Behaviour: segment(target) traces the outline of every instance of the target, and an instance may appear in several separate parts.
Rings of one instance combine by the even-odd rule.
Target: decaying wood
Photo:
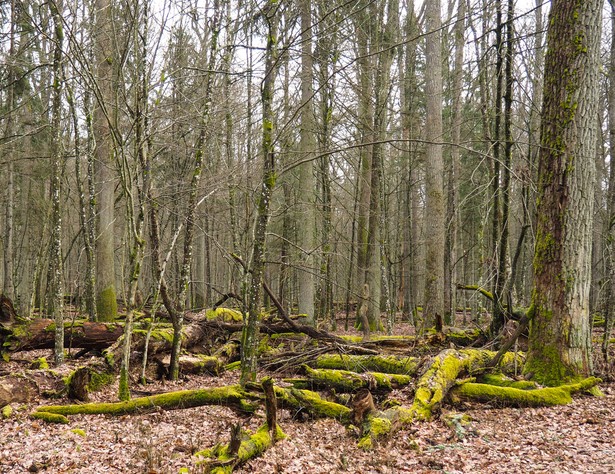
[[[243,413],[253,413],[257,407],[254,401],[258,396],[248,393],[239,386],[228,386],[193,390],[187,390],[165,393],[138,398],[123,402],[103,403],[91,403],[72,405],[50,405],[38,407],[34,412],[43,413],[48,413],[65,416],[79,414],[99,414],[120,415],[149,412],[161,409],[169,410],[190,408],[207,405],[221,405],[229,407]]]
[[[89,401],[89,391],[88,386],[90,382],[90,370],[86,367],[79,367],[72,375],[69,380],[68,387],[68,398],[75,399],[81,401]]]
[[[353,397],[351,402],[352,410],[351,420],[357,426],[361,426],[368,415],[376,410],[371,392],[368,389],[364,388],[357,391]]]
[[[31,378],[21,374],[19,375],[11,375],[0,378],[0,408],[1,408],[12,403],[28,403],[37,397],[39,393],[39,387],[37,382]]]

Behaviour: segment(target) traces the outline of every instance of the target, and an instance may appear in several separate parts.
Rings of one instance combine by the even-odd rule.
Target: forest
[[[615,340],[612,336],[615,303],[615,109],[615,0],[5,0],[0,3],[0,255],[0,473],[40,472],[111,473],[346,472],[613,472],[615,468]]]

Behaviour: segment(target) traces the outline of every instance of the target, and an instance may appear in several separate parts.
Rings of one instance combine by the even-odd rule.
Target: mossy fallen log
[[[427,370],[421,377],[417,383],[414,401],[411,409],[417,419],[429,420],[440,407],[449,390],[454,386],[458,377],[463,374],[472,374],[482,371],[496,354],[492,351],[473,349],[454,350],[450,349],[441,352],[433,358]],[[521,358],[517,353],[506,353],[500,360],[500,366],[511,366],[516,358]]]
[[[317,418],[321,417],[332,418],[337,420],[344,424],[348,424],[351,419],[352,410],[343,405],[325,400],[317,393],[313,391],[307,390],[274,386],[274,391],[280,407],[290,409],[296,416],[303,412]]]
[[[558,386],[533,389],[523,389],[477,383],[464,383],[453,388],[449,393],[450,398],[453,402],[470,401],[491,402],[499,406],[522,407],[532,407],[565,405],[572,401],[571,395],[578,392],[590,390],[602,381],[594,377],[590,377],[577,383]]]
[[[275,436],[272,436],[273,430],[270,430],[266,422],[251,436],[243,430],[240,435],[240,443],[235,453],[235,449],[231,448],[231,443],[228,445],[218,445],[210,449],[204,450],[196,453],[197,457],[208,458],[198,463],[204,466],[210,474],[223,474],[232,473],[235,468],[260,455],[267,449],[273,445],[275,441],[286,438],[286,436],[278,424],[276,427]]]
[[[410,384],[413,379],[410,375],[394,374],[388,374],[377,372],[369,372],[359,373],[350,371],[334,369],[313,369],[308,366],[303,366],[303,371],[308,378],[301,381],[295,379],[294,383],[297,388],[304,388],[311,386],[322,388],[334,389],[339,392],[353,392],[361,388],[367,388],[373,391],[382,393],[397,389]]]
[[[368,414],[361,428],[361,433],[358,446],[363,449],[369,449],[373,447],[377,439],[381,438],[398,429],[403,425],[412,422],[415,418],[414,412],[410,409],[402,407],[395,407],[382,411],[378,411]]]
[[[38,407],[34,412],[41,412],[59,414],[66,416],[77,414],[97,414],[120,415],[149,412],[159,409],[169,410],[190,408],[207,405],[221,405],[229,407],[243,413],[253,413],[259,405],[252,401],[260,397],[244,390],[239,386],[232,386],[171,392],[144,397],[122,402],[102,403],[91,403],[72,405],[50,405]]]
[[[311,365],[319,369],[341,369],[356,372],[369,372],[369,371],[392,374],[411,375],[416,373],[419,363],[419,359],[414,357],[406,357],[390,355],[352,355],[330,354],[324,354],[317,357]]]

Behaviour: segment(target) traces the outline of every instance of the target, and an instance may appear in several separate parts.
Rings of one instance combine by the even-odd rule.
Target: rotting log
[[[12,403],[28,403],[37,397],[39,393],[39,387],[36,381],[22,374],[10,375],[0,378],[0,408],[1,408]]]
[[[384,393],[409,385],[413,379],[410,375],[400,374],[389,374],[377,372],[369,372],[359,373],[351,371],[336,369],[313,369],[308,366],[303,366],[302,370],[307,378],[305,379],[296,379],[288,380],[297,388],[307,388],[311,386],[319,388],[324,388],[333,389],[339,392],[353,392],[362,388],[366,388],[375,392]]]
[[[494,403],[498,406],[517,407],[532,407],[565,405],[572,401],[571,395],[578,392],[588,391],[602,381],[594,377],[589,377],[577,383],[558,386],[532,389],[523,389],[476,383],[464,383],[453,388],[449,393],[450,399],[455,403],[463,401],[474,401]]]
[[[128,401],[107,403],[91,403],[71,405],[50,405],[38,407],[35,411],[62,415],[89,414],[123,415],[133,413],[144,413],[162,409],[166,410],[190,408],[207,405],[219,405],[226,406],[242,413],[253,413],[258,405],[252,401],[259,398],[257,395],[248,393],[238,385],[231,386],[171,392],[133,399]]]
[[[270,430],[268,424],[264,423],[252,436],[241,430],[237,439],[240,441],[237,446],[233,447],[233,440],[227,445],[217,445],[213,448],[202,451],[196,453],[196,456],[206,458],[205,460],[198,462],[205,467],[210,474],[223,474],[232,473],[235,468],[254,458],[259,456],[277,441],[287,437],[277,424],[275,430]]]
[[[351,419],[352,410],[346,406],[325,400],[316,392],[308,390],[274,386],[275,395],[280,407],[288,409],[292,412],[295,417],[305,413],[317,418],[332,418],[337,420],[344,424],[348,424]]]
[[[364,355],[330,354],[324,354],[317,357],[315,361],[311,364],[320,369],[341,369],[356,372],[366,372],[371,371],[391,374],[414,375],[418,368],[420,362],[418,358],[412,357],[406,357],[391,355]]]
[[[41,318],[22,324],[11,325],[4,328],[4,335],[0,335],[1,339],[0,344],[3,352],[9,352],[38,349],[46,349],[53,348],[55,343],[55,322],[50,319]],[[108,347],[122,335],[123,329],[122,325],[111,323],[102,323],[85,321],[65,322],[65,347],[76,347],[94,349],[102,349]]]
[[[0,407],[10,403],[27,403],[36,399],[39,395],[49,398],[55,398],[64,396],[83,401],[87,400],[89,393],[96,391],[112,382],[116,376],[108,372],[108,367],[96,362],[92,364],[78,368],[67,376],[63,376],[48,368],[31,370],[10,374],[0,377]]]

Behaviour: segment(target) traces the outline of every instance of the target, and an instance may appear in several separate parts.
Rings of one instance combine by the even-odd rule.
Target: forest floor
[[[461,407],[445,406],[442,414],[464,412],[471,420],[461,438],[440,418],[430,422],[420,422],[396,432],[394,436],[368,451],[358,448],[356,435],[334,420],[329,419],[298,421],[287,410],[280,410],[278,422],[288,437],[235,472],[248,473],[511,473],[615,473],[615,384],[602,383],[600,387],[606,397],[576,396],[572,404],[558,407],[513,409],[481,404],[466,404]],[[236,413],[224,407],[207,406],[196,408],[117,417],[102,415],[71,415],[69,425],[56,425],[29,418],[31,410],[40,404],[57,403],[41,399],[26,405],[14,406],[14,415],[0,421],[0,474],[15,474],[32,472],[59,473],[177,473],[185,467],[190,474],[204,472],[193,453],[228,441],[230,428],[239,419]],[[155,382],[146,387],[149,394],[238,383],[238,374],[235,370],[218,377],[194,376],[180,382]],[[40,356],[51,358],[50,351],[32,351],[16,354],[12,362],[0,364],[2,370],[14,370]],[[91,395],[92,401],[116,401],[117,383]],[[254,431],[264,422],[264,412],[242,420],[244,428]],[[394,391],[390,396],[408,407],[412,401],[410,389]],[[83,359],[65,364],[60,370],[64,372],[84,363]]]

